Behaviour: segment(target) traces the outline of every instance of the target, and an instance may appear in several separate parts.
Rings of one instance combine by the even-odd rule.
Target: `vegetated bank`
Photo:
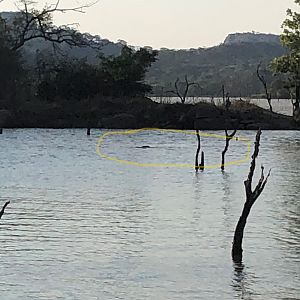
[[[19,128],[84,128],[88,127],[114,129],[145,128],[145,127],[154,128],[193,129],[209,130],[232,129],[236,129],[253,130],[259,128],[266,130],[300,130],[300,124],[295,122],[292,117],[271,112],[255,105],[247,103],[243,101],[234,101],[228,110],[210,103],[184,104],[179,103],[169,104],[163,104],[157,103],[146,97],[127,97],[123,98],[103,97],[95,97],[84,101],[70,103],[66,100],[57,102],[44,102],[36,101],[24,102],[13,110],[4,109],[0,110],[0,127]]]

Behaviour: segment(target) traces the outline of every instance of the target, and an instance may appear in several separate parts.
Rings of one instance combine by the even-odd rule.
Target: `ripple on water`
[[[273,168],[271,177],[265,190],[253,208],[245,233],[244,266],[231,266],[230,249],[234,227],[243,206],[244,196],[243,182],[248,172],[248,163],[227,168],[224,174],[216,170],[208,170],[195,175],[193,170],[173,168],[140,168],[121,165],[102,159],[95,154],[95,144],[102,131],[93,129],[91,138],[86,139],[85,130],[50,130],[28,129],[24,130],[6,130],[0,140],[1,169],[0,178],[1,202],[11,200],[0,224],[1,259],[0,280],[1,299],[163,299],[223,299],[298,299],[300,292],[299,264],[300,250],[299,196],[300,185],[297,179],[300,171],[299,154],[299,144],[300,136],[298,132],[263,132],[261,151],[258,163]],[[138,158],[162,162],[193,162],[196,142],[193,137],[149,132],[140,136],[132,136],[129,140],[121,136],[117,138],[118,143],[107,143],[107,152],[116,153],[133,160]],[[208,162],[219,162],[224,144],[222,140],[204,139],[203,144]],[[227,158],[232,159],[245,153],[238,143],[232,143]],[[240,134],[253,140],[255,133],[248,131]],[[136,149],[143,144],[151,145],[153,149]]]

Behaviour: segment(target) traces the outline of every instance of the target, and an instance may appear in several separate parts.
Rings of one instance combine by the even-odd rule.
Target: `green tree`
[[[101,88],[101,78],[100,80],[101,73],[97,68],[88,64],[83,60],[77,60],[75,59],[71,61],[58,61],[54,64],[44,68],[41,74],[41,80],[38,85],[38,95],[39,97],[48,101],[55,101],[57,98],[74,101],[80,101],[94,96],[100,92]]]
[[[148,69],[152,63],[156,61],[157,51],[153,51],[145,48],[142,48],[136,51],[131,48],[124,46],[120,56],[116,57],[101,58],[101,68],[103,72],[104,76],[107,80],[109,86],[110,94],[113,96],[130,96],[143,95],[147,92],[151,92],[151,86],[144,83],[145,75]]]
[[[7,43],[8,38],[7,33],[5,29],[5,24],[4,20],[0,16],[0,106],[5,107],[10,106],[12,103],[18,90],[19,90],[22,83],[24,71],[21,62],[21,58],[18,52],[10,49]]]
[[[273,69],[278,73],[282,73],[287,75],[289,86],[295,93],[295,102],[293,102],[294,110],[294,117],[298,120],[300,116],[300,111],[299,107],[300,99],[300,13],[294,12],[289,8],[287,11],[287,19],[283,23],[283,32],[281,36],[281,41],[283,45],[287,47],[289,51],[287,55],[282,56],[273,60],[272,65]],[[295,0],[294,2],[300,6],[300,0]]]
[[[18,87],[21,83],[23,71],[18,53],[12,51],[6,47],[1,44],[0,47],[0,99],[3,106],[5,101],[6,102],[10,101],[12,96],[16,93]]]
[[[55,4],[46,5],[41,9],[36,8],[37,2],[29,0],[17,0],[19,11],[11,14],[11,18],[2,18],[0,15],[0,106],[7,106],[7,103],[13,104],[17,98],[17,94],[20,94],[20,98],[24,97],[33,98],[35,94],[34,87],[35,80],[30,81],[28,77],[23,76],[21,81],[24,67],[21,60],[21,53],[19,50],[28,42],[35,39],[42,39],[53,43],[53,46],[58,45],[63,43],[72,46],[101,48],[100,44],[94,41],[94,37],[87,34],[82,34],[75,28],[70,25],[55,26],[53,22],[53,13],[65,13],[70,11],[77,12],[83,12],[97,2],[93,2],[68,8],[60,8],[60,0],[56,0]],[[61,86],[55,87],[51,86],[51,81],[43,80],[40,84],[38,92],[43,94],[45,97],[50,98],[56,94],[56,90],[62,90]],[[78,81],[78,86],[91,88],[86,83],[85,77],[83,79],[79,76],[85,76],[76,70],[71,71],[71,67],[67,66],[64,75],[72,78],[74,82]],[[67,87],[64,91],[69,98],[75,96],[84,98],[86,96],[81,94],[76,94],[75,87],[72,91],[74,96]],[[31,94],[22,92],[25,87],[32,92]],[[56,76],[63,75],[62,71]],[[37,79],[41,82],[41,77]]]

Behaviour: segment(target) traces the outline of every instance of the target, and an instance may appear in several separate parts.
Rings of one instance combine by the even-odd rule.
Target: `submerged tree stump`
[[[265,186],[270,175],[270,170],[266,178],[264,175],[264,166],[261,167],[261,176],[259,181],[257,185],[253,191],[252,188],[252,182],[255,169],[256,165],[256,159],[259,153],[261,130],[258,130],[256,137],[254,153],[253,154],[249,172],[248,177],[244,182],[245,189],[246,193],[246,201],[242,213],[236,226],[233,242],[232,249],[232,257],[233,261],[237,263],[241,263],[243,253],[242,244],[244,233],[244,229],[246,225],[247,219],[250,213],[251,209],[253,205],[264,189]]]
[[[0,219],[1,219],[4,213],[5,209],[10,202],[11,201],[7,201],[4,205],[1,211],[0,212]]]

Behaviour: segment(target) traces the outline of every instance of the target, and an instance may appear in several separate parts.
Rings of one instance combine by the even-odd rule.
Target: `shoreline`
[[[208,103],[184,104],[179,103],[167,104],[163,104],[157,103],[146,97],[141,97],[137,98],[120,99],[106,98],[100,98],[90,99],[86,101],[75,103],[71,107],[69,103],[64,102],[46,103],[31,103],[18,109],[4,109],[0,110],[0,128],[51,128],[56,129],[79,128],[118,129],[159,128],[163,129],[202,130],[222,130],[226,129],[249,130],[255,130],[259,129],[266,130],[300,130],[300,124],[295,122],[291,116],[271,112],[255,105],[241,101],[236,101],[232,103],[228,109]]]

